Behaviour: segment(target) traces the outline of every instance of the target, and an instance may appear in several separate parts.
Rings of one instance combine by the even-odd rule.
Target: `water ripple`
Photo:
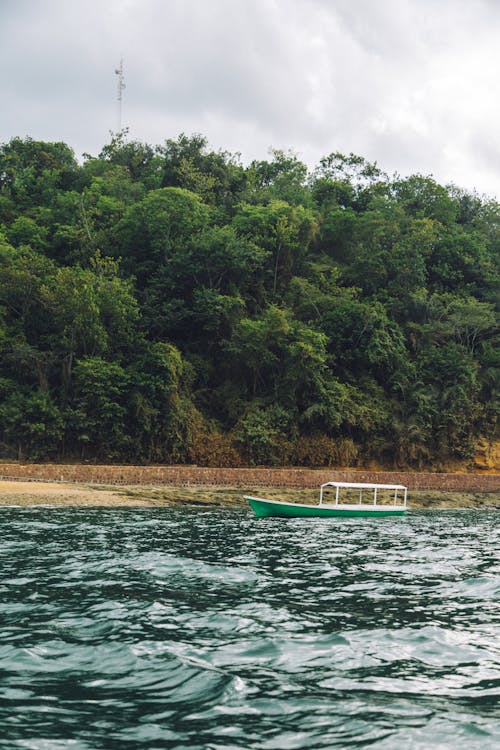
[[[497,513],[484,511],[413,513],[407,519],[273,520],[258,521],[247,511],[150,509],[15,509],[1,509],[2,537],[0,548],[0,748],[115,750],[161,748],[263,750],[290,748],[465,748],[486,750],[500,746],[500,579]]]

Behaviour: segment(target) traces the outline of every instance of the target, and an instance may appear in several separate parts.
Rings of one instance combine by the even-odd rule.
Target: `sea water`
[[[41,750],[205,749],[379,748],[384,750],[418,748],[500,748],[500,586],[497,511],[444,511],[411,513],[405,518],[371,519],[256,519],[247,509],[130,509],[2,508],[0,518],[0,748]]]

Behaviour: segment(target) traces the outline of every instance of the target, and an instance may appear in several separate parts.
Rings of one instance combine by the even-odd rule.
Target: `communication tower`
[[[119,67],[115,69],[115,73],[118,77],[117,88],[118,112],[118,132],[121,132],[122,126],[122,107],[123,91],[126,87],[124,81],[123,62],[123,58],[121,58]]]

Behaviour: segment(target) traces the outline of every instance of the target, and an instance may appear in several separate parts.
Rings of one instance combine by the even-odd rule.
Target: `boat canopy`
[[[324,487],[329,486],[344,488],[363,489],[381,489],[394,490],[398,489],[403,490],[407,489],[407,487],[403,485],[382,484],[368,483],[359,483],[337,482],[331,481],[320,486]]]
[[[323,492],[325,488],[332,487],[336,489],[335,500],[335,504],[339,506],[339,495],[341,489],[350,489],[359,490],[359,504],[362,504],[363,498],[363,490],[373,490],[372,504],[377,506],[377,495],[379,490],[389,490],[394,492],[394,497],[393,504],[396,505],[398,500],[398,491],[403,491],[402,507],[406,507],[407,501],[407,487],[403,485],[393,484],[360,483],[356,482],[341,482],[331,481],[321,485],[320,492],[320,498],[319,503],[323,505]]]

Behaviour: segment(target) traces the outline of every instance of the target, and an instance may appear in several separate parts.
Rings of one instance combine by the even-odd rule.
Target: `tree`
[[[127,140],[128,128],[117,133],[113,134],[110,143],[104,146],[97,159],[87,158],[87,167],[91,167],[92,171],[100,167],[100,163],[108,164],[120,167],[124,169],[132,182],[142,184],[146,190],[153,190],[161,187],[162,165],[161,149],[136,141]]]
[[[128,379],[124,370],[118,363],[104,361],[101,357],[87,356],[77,360],[74,369],[74,377],[73,396],[69,410],[68,421],[71,430],[67,439],[79,448],[82,459],[96,453],[106,460],[116,460],[126,454],[130,444],[130,439],[126,426],[126,395]]]
[[[197,233],[209,225],[209,209],[198,196],[185,189],[171,187],[152,191],[142,200],[128,208],[116,229],[116,254],[123,257],[125,269],[136,276],[140,285],[144,286],[149,278],[159,266],[169,264],[177,253],[181,252]]]
[[[0,146],[0,194],[9,197],[14,201],[19,213],[35,205],[51,205],[56,197],[58,189],[70,189],[78,183],[79,175],[78,166],[73,151],[64,143],[50,143],[28,139],[14,138],[7,144]]]
[[[81,166],[67,145],[15,138],[0,147],[0,449],[3,455],[39,460],[60,457],[105,460],[289,463],[378,461],[386,465],[445,467],[449,461],[469,462],[477,439],[498,439],[499,360],[500,204],[422,175],[388,178],[376,164],[354,154],[329,153],[312,173],[292,151],[273,150],[268,158],[243,165],[238,154],[212,150],[202,135],[182,135],[159,146],[133,141],[124,130],[114,135],[97,157],[86,155]]]
[[[303,260],[315,232],[316,224],[314,216],[311,211],[300,206],[294,207],[283,201],[273,200],[266,206],[242,204],[233,220],[233,225],[240,236],[246,236],[264,250],[272,253],[272,265],[271,282],[272,296],[276,295],[278,288],[284,289],[294,274],[300,273]]]
[[[319,165],[315,171],[315,177],[320,178],[325,178],[334,182],[349,183],[357,187],[363,186],[363,187],[386,177],[376,163],[370,163],[363,157],[352,153],[345,155],[339,152],[333,152],[330,154],[320,159]]]
[[[481,302],[472,297],[467,298],[453,298],[447,307],[446,313],[447,321],[452,330],[454,337],[471,354],[475,353],[480,343],[488,334],[492,334],[499,329],[499,321],[492,304]]]
[[[422,217],[435,220],[446,226],[452,225],[456,222],[459,212],[458,204],[449,193],[447,189],[437,183],[433,178],[420,175],[414,175],[402,180],[396,179],[392,185],[392,192],[399,204],[404,208],[405,212],[416,217]]]
[[[379,303],[369,303],[359,300],[352,296],[345,295],[339,297],[322,319],[322,328],[328,338],[328,349],[335,362],[337,370],[354,383],[361,376],[368,374],[382,384],[387,384],[395,374],[405,369],[407,358],[404,335],[397,323],[390,319],[384,307]]]
[[[41,227],[31,218],[24,216],[20,216],[7,228],[7,238],[13,246],[19,247],[23,245],[28,246],[37,251],[43,251],[46,246],[47,231],[45,227]]]
[[[181,187],[198,194],[206,203],[220,207],[223,213],[230,212],[239,199],[245,189],[247,178],[246,173],[240,162],[239,154],[233,154],[223,151],[209,151],[207,140],[199,134],[188,136],[182,133],[176,140],[168,139],[161,151],[163,159],[162,187]]]
[[[120,279],[117,274],[117,263],[96,255],[92,262],[92,269],[84,269],[79,267],[58,269],[41,290],[43,307],[51,314],[52,331],[47,337],[50,346],[61,357],[63,364],[63,387],[67,386],[70,381],[74,359],[83,356],[102,356],[112,352],[117,355],[132,346],[135,333],[135,326],[139,315],[137,305],[129,282]]]
[[[280,445],[287,437],[290,431],[291,424],[290,415],[286,410],[277,405],[264,407],[255,401],[247,412],[243,415],[235,429],[236,438],[250,464],[254,465],[263,464],[278,464],[280,459]]]
[[[343,417],[343,405],[346,395],[340,383],[332,376],[328,366],[325,335],[296,320],[288,313],[275,306],[271,306],[258,319],[242,318],[236,326],[232,339],[226,343],[225,348],[231,358],[230,377],[244,384],[247,401],[259,399],[266,404],[277,404],[284,408],[296,423],[301,420],[312,428],[317,426],[319,421],[323,429],[335,429],[341,424]]]
[[[21,462],[27,456],[32,460],[42,460],[48,457],[54,458],[58,455],[63,435],[64,424],[61,412],[48,393],[28,391],[24,392],[16,389],[11,391],[7,398],[0,403],[0,440]]]
[[[281,200],[295,206],[303,206],[310,207],[312,203],[310,192],[307,187],[308,168],[291,150],[287,152],[272,148],[271,153],[272,161],[252,161],[249,170],[249,187],[247,193],[252,202],[267,203],[273,200]]]
[[[472,357],[461,345],[452,341],[438,346],[432,346],[423,352],[418,364],[419,376],[432,394],[430,406],[431,429],[433,448],[436,458],[445,459],[449,456],[464,459],[472,457],[475,424],[479,413],[478,392],[478,368]]]
[[[132,433],[141,448],[143,457],[150,461],[186,461],[195,428],[200,419],[189,396],[189,386],[190,370],[177,349],[170,344],[158,342],[148,347],[138,360],[129,368],[131,383],[130,404],[132,420]]]

